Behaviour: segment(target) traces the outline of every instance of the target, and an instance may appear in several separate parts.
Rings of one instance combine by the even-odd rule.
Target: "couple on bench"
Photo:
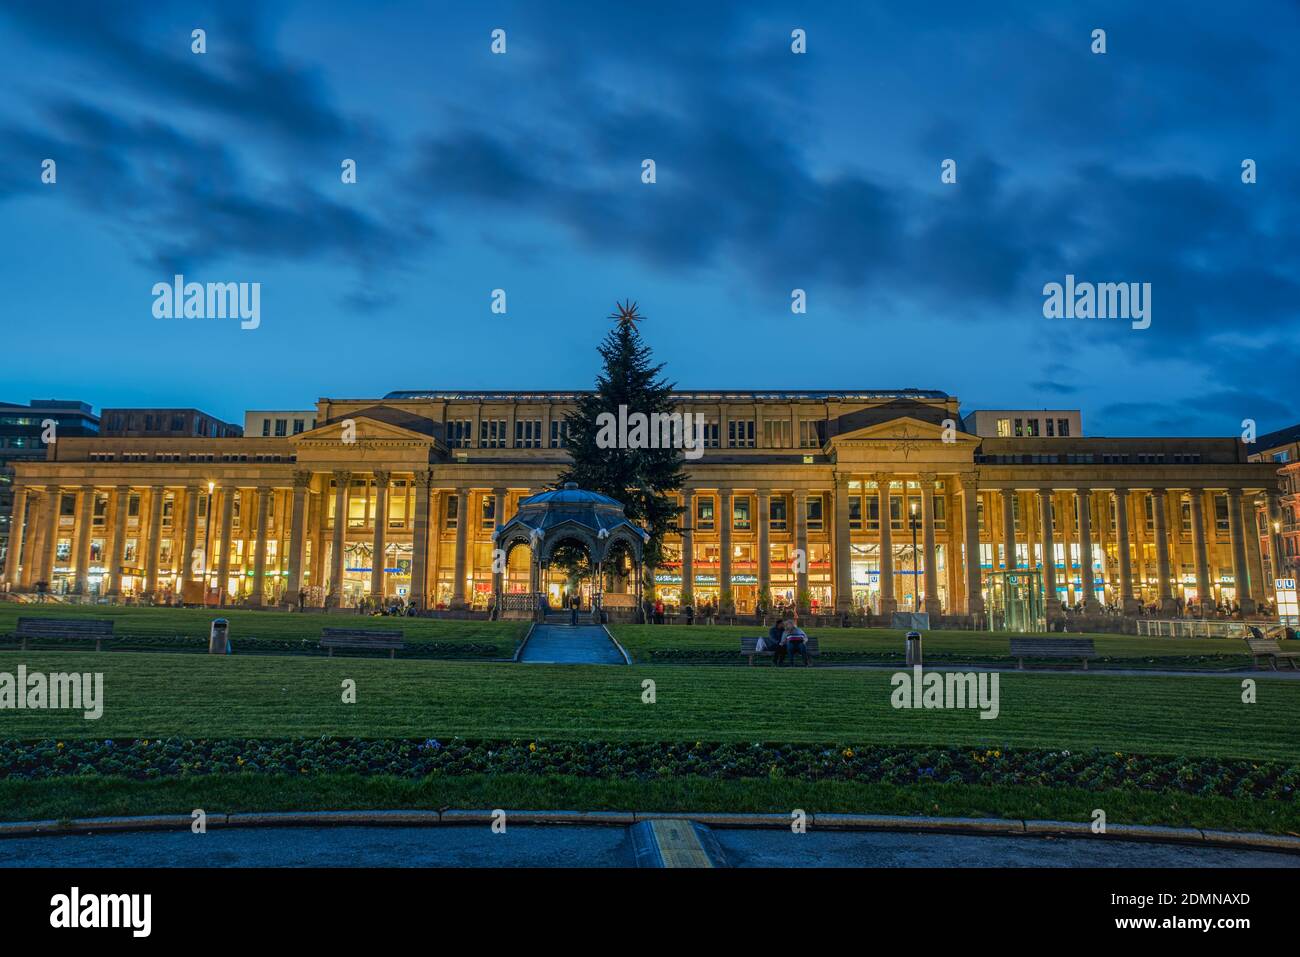
[[[792,665],[795,654],[801,655],[805,666],[810,664],[806,633],[796,625],[792,618],[776,621],[765,638],[760,639],[758,651],[772,650],[774,657],[774,665],[779,666],[788,657]]]

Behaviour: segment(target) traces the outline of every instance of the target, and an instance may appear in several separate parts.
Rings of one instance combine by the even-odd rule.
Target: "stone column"
[[[890,475],[886,473],[878,473],[874,476],[878,490],[878,504],[880,535],[879,572],[879,585],[881,597],[881,614],[887,617],[897,610],[894,587],[892,524],[890,509]]]
[[[453,578],[453,588],[450,609],[461,610],[466,609],[465,588],[466,560],[468,527],[471,520],[469,513],[469,494],[467,489],[458,487],[455,491],[457,502],[457,521]]]
[[[506,573],[496,570],[499,564],[496,560],[496,554],[495,550],[501,546],[494,536],[493,544],[492,579],[494,597],[498,600],[505,593]],[[495,531],[499,532],[504,523],[504,516],[507,491],[504,487],[493,488],[494,502],[494,521]],[[593,574],[595,570],[593,561]]]
[[[1230,488],[1227,492],[1228,497],[1232,560],[1236,598],[1244,615],[1252,615],[1255,610],[1255,599],[1251,585],[1246,556],[1245,536],[1242,517],[1242,494],[1240,489]]]
[[[117,486],[115,490],[113,535],[106,552],[106,565],[110,580],[109,587],[106,593],[108,597],[116,597],[121,595],[121,578],[122,557],[125,540],[125,530],[130,491],[130,486]]]
[[[377,496],[373,532],[370,595],[383,599],[385,593],[384,570],[386,559],[386,533],[387,527],[388,493],[391,480],[391,471],[374,471]]]
[[[229,599],[229,587],[230,560],[232,549],[233,517],[233,507],[235,499],[239,492],[237,487],[227,485],[222,487],[222,500],[220,550],[218,556],[218,587],[219,595],[218,602],[220,606],[225,606]]]
[[[415,474],[415,511],[413,527],[413,550],[410,600],[418,610],[424,610],[426,605],[428,566],[431,470],[422,470]]]
[[[1266,489],[1266,505],[1268,520],[1268,531],[1270,546],[1270,563],[1273,579],[1290,577],[1288,568],[1285,563],[1281,536],[1279,531],[1281,518],[1280,495],[1278,489]]]
[[[834,495],[834,555],[835,610],[840,613],[848,613],[851,609],[851,556],[849,518],[849,476],[842,473],[835,476]]]
[[[1001,489],[1002,503],[1005,557],[1004,558],[1004,566],[1008,571],[1019,567],[1016,551],[1016,542],[1014,516],[1014,500],[1016,493],[1014,489]]]
[[[1092,497],[1090,489],[1081,489],[1076,491],[1079,509],[1081,568],[1081,583],[1085,614],[1096,614],[1101,610],[1095,594],[1091,522],[1091,501]]]
[[[165,487],[155,485],[150,487],[150,515],[147,537],[143,535],[141,544],[146,554],[145,576],[146,580],[146,589],[149,594],[156,596],[160,591],[157,580],[158,574],[159,554],[161,542],[161,523],[165,492]]]
[[[723,612],[722,603],[730,597],[734,612],[734,595],[732,581],[732,548],[731,539],[733,520],[733,497],[731,489],[719,489],[719,522],[720,550],[719,581],[719,613]]]
[[[1162,614],[1170,614],[1177,608],[1173,598],[1170,580],[1170,565],[1166,505],[1166,490],[1162,488],[1152,489],[1158,571],[1158,591]]]
[[[935,618],[942,614],[942,606],[937,594],[937,579],[934,512],[934,486],[937,476],[932,473],[921,473],[919,477],[922,494],[922,507],[924,563],[925,612]]]
[[[1054,493],[1052,489],[1038,489],[1038,495],[1042,526],[1043,572],[1043,583],[1045,611],[1047,619],[1059,618],[1061,613],[1060,602],[1057,595],[1055,553],[1055,546],[1052,505]]]
[[[1114,491],[1116,506],[1119,561],[1120,594],[1123,613],[1130,616],[1137,612],[1139,603],[1134,596],[1132,572],[1132,559],[1130,549],[1130,537],[1128,519],[1129,489],[1119,488]]]
[[[81,494],[76,541],[76,550],[74,588],[76,594],[87,594],[89,590],[88,584],[90,549],[93,530],[93,510],[95,498],[95,490],[93,486],[86,486],[81,490]]]
[[[197,486],[187,486],[185,490],[185,522],[183,538],[183,546],[181,558],[181,571],[182,583],[192,581],[194,577],[194,552],[197,547],[197,522],[199,491]],[[183,584],[180,597],[184,600]]]
[[[693,561],[693,532],[695,517],[695,493],[693,489],[688,488],[683,490],[683,513],[686,520],[682,525],[682,560],[681,565],[682,587],[683,592],[689,591],[692,596],[690,601],[695,602],[693,594],[694,588]]]
[[[46,489],[45,498],[46,509],[45,522],[45,531],[39,551],[39,569],[40,577],[52,585],[54,561],[59,527],[59,515],[61,500],[61,488],[51,487]]]
[[[327,607],[334,608],[342,607],[343,599],[343,580],[345,564],[344,552],[346,528],[348,517],[348,503],[351,473],[347,470],[336,470],[332,473],[336,485],[335,492],[334,524],[332,539],[331,572],[329,591],[326,601]]]
[[[1259,505],[1255,493],[1250,493],[1244,501],[1245,539],[1247,554],[1247,562],[1248,572],[1252,583],[1251,594],[1257,609],[1260,603],[1268,598],[1271,593],[1263,568],[1258,525]]]
[[[1197,582],[1198,600],[1203,614],[1206,606],[1214,604],[1207,557],[1203,502],[1204,492],[1203,488],[1189,488],[1191,507],[1194,558]]]
[[[771,582],[770,551],[770,491],[761,488],[756,494],[758,513],[758,587],[759,603],[770,606]]]
[[[291,609],[297,606],[302,585],[302,559],[304,552],[304,530],[306,526],[307,496],[312,476],[310,471],[298,470],[293,473],[293,488],[290,523],[290,538],[287,559],[287,582],[285,600]]]
[[[28,492],[26,486],[17,486],[13,492],[13,502],[4,576],[4,580],[13,588],[19,585],[19,569],[22,558],[26,508]]]
[[[257,508],[256,543],[254,555],[254,580],[251,598],[252,606],[261,607],[264,603],[265,585],[265,575],[268,532],[268,508],[274,488],[258,488],[256,492],[257,498]]]
[[[795,511],[796,529],[796,608],[801,612],[805,610],[808,599],[808,549],[807,526],[807,494],[805,490],[797,489],[792,492],[792,503]]]

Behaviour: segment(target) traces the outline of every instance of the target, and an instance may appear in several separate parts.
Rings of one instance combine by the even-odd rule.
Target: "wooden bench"
[[[740,655],[748,657],[749,665],[752,666],[756,655],[774,656],[774,649],[768,648],[761,651],[756,650],[759,637],[741,637],[740,642]],[[818,638],[808,637],[806,641],[806,649],[810,658],[819,656]],[[763,636],[765,641],[769,639]]]
[[[91,619],[64,619],[19,617],[14,635],[21,640],[21,650],[27,650],[29,639],[38,640],[52,638],[80,638],[95,641],[96,651],[102,651],[102,640],[107,637],[112,637],[114,625],[113,620]]]
[[[1018,669],[1024,670],[1024,658],[1049,658],[1082,659],[1083,670],[1088,670],[1088,659],[1098,656],[1092,639],[1014,638],[1010,638],[1010,655],[1018,660]]]
[[[1300,650],[1292,651],[1284,651],[1277,640],[1248,638],[1246,641],[1255,667],[1259,667],[1259,658],[1270,658],[1272,670],[1278,670],[1278,660],[1288,661],[1293,670],[1300,670],[1296,661],[1300,656]]]
[[[402,631],[331,628],[324,628],[319,646],[328,650],[328,655],[332,657],[336,648],[354,649],[389,650],[391,660],[395,655],[395,651],[405,649]]]

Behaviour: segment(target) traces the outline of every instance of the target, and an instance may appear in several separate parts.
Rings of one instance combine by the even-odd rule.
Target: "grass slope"
[[[106,706],[102,720],[90,721],[68,711],[0,710],[0,736],[13,738],[207,736],[518,737],[532,739],[774,741],[1015,746],[1294,760],[1300,756],[1294,717],[1300,707],[1300,682],[1260,680],[1257,704],[1242,704],[1240,678],[1019,673],[1000,676],[1001,714],[996,720],[981,720],[976,710],[897,710],[891,707],[889,672],[819,669],[545,666],[428,661],[133,654],[0,652],[0,671],[103,671]],[[357,704],[341,703],[343,679],[356,680]],[[655,681],[656,704],[642,704],[643,680]]]

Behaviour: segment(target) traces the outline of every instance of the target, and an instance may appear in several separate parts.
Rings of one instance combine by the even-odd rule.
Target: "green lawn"
[[[1294,717],[1300,709],[1300,682],[1260,680],[1257,704],[1242,704],[1240,678],[1010,673],[1000,676],[1000,717],[981,721],[976,710],[896,710],[890,706],[890,673],[882,670],[553,666],[434,661],[150,654],[111,655],[88,652],[0,653],[0,670],[104,672],[105,709],[102,719],[89,722],[70,712],[0,710],[0,738],[210,736],[294,737],[322,735],[674,741],[779,741],[1101,749],[1154,754],[1180,754],[1296,761],[1300,753]],[[342,680],[356,680],[357,704],[341,703]],[[642,704],[642,681],[655,680],[657,703]]]
[[[248,638],[290,640],[317,639],[323,627],[349,627],[402,630],[407,642],[477,643],[495,645],[499,656],[511,658],[529,623],[513,621],[452,620],[361,616],[354,614],[310,614],[269,611],[70,605],[49,603],[43,605],[0,602],[0,636],[13,634],[18,617],[97,618],[114,620],[114,635],[147,638],[183,636],[207,641],[211,620],[220,616],[230,622],[230,637],[236,649]]]
[[[739,637],[756,635],[766,630],[754,626],[611,625],[612,634],[637,661],[712,659],[743,663],[738,653]],[[1243,641],[1232,639],[1153,638],[1108,634],[1090,634],[1102,658],[1127,667],[1154,666],[1213,669],[1251,666]],[[826,627],[807,628],[818,640],[821,651],[832,656],[876,661],[903,660],[904,632],[891,629]],[[924,653],[927,660],[990,661],[1008,658],[1008,634],[972,631],[932,631],[924,634]],[[1058,634],[1043,637],[1066,637]]]

